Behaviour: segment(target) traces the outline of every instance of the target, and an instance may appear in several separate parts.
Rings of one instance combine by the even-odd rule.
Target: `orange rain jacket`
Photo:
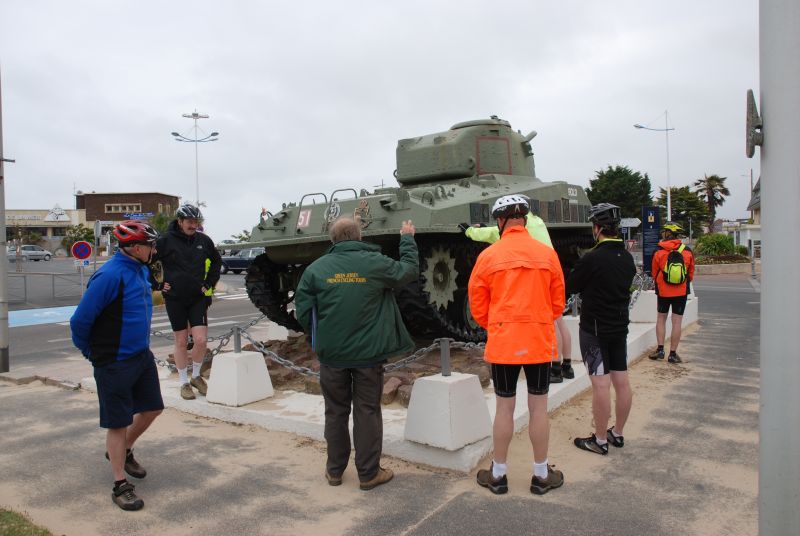
[[[656,290],[658,296],[666,298],[671,297],[680,297],[688,294],[688,285],[693,280],[695,264],[692,251],[687,247],[681,252],[683,256],[687,274],[686,283],[678,285],[667,283],[664,279],[663,269],[665,268],[667,262],[667,258],[670,252],[679,248],[682,243],[680,239],[673,239],[669,240],[663,240],[658,243],[660,249],[655,252],[652,261],[651,274],[656,283]]]
[[[473,318],[489,332],[483,358],[488,362],[498,364],[531,364],[548,363],[557,357],[557,345],[553,321],[561,316],[565,305],[564,280],[558,257],[553,249],[532,238],[523,226],[514,226],[505,230],[501,239],[480,253],[471,274],[468,287],[470,308]]]

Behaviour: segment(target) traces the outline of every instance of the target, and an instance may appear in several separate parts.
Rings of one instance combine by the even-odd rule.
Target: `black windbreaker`
[[[631,285],[636,272],[635,264],[632,256],[625,248],[621,239],[608,239],[598,243],[595,247],[580,258],[566,279],[566,295],[581,293],[581,305],[580,328],[601,338],[628,334],[629,314],[629,302],[631,294]]]
[[[175,220],[169,225],[167,233],[160,236],[157,242],[157,253],[153,261],[160,260],[162,264],[164,273],[164,282],[170,284],[170,290],[164,293],[165,299],[178,300],[191,303],[203,297],[201,286],[211,288],[217,283],[220,277],[221,258],[212,240],[205,234],[197,232],[191,237],[183,233]],[[205,266],[206,258],[211,260],[207,275]]]

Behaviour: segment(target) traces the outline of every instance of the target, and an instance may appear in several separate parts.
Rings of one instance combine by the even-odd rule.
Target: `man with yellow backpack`
[[[662,228],[662,239],[659,243],[660,249],[655,252],[652,261],[652,271],[657,297],[657,310],[656,335],[658,347],[649,357],[652,361],[665,358],[664,347],[667,315],[672,308],[669,362],[675,364],[683,362],[676,352],[681,337],[682,319],[694,274],[694,259],[692,251],[683,244],[679,237],[685,232],[677,223],[667,221]]]

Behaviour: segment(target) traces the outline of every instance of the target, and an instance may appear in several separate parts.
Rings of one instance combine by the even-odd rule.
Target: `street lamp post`
[[[175,141],[195,143],[195,160],[196,182],[196,205],[200,207],[199,186],[199,170],[198,143],[211,142],[218,140],[219,133],[215,131],[210,134],[203,137],[199,137],[199,129],[198,120],[201,119],[209,118],[209,115],[199,113],[195,110],[192,114],[182,114],[182,117],[195,120],[193,125],[194,134],[193,138],[183,135],[177,132],[172,132],[171,135],[174,136]]]
[[[671,221],[671,197],[670,174],[669,142],[669,132],[676,129],[669,127],[668,115],[668,111],[665,110],[664,114],[665,120],[665,128],[652,128],[638,123],[633,125],[635,128],[665,133],[666,147],[666,160],[667,204],[667,221]]]

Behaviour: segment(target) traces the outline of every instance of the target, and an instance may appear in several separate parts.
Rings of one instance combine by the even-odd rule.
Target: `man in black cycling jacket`
[[[591,380],[593,396],[593,414],[595,430],[589,437],[575,438],[574,443],[578,448],[602,455],[608,454],[608,443],[619,448],[624,446],[623,429],[631,409],[632,395],[627,369],[627,339],[629,316],[630,289],[636,270],[632,255],[625,249],[623,241],[619,237],[620,208],[608,203],[601,203],[590,208],[589,219],[593,225],[592,231],[597,244],[578,261],[566,280],[566,295],[581,293],[581,312],[579,326],[579,340],[582,357]],[[612,383],[616,394],[615,414],[616,420],[612,427],[606,429],[611,414],[610,389]]]
[[[207,310],[210,305],[213,289],[220,277],[221,258],[212,240],[198,229],[202,223],[202,215],[199,209],[190,204],[183,204],[177,210],[176,219],[170,224],[167,232],[157,241],[157,259],[162,265],[164,282],[162,288],[167,312],[174,335],[175,344],[174,357],[181,385],[180,393],[183,399],[191,400],[195,398],[192,386],[202,395],[206,394],[207,386],[199,371],[207,349]],[[188,355],[187,344],[190,331],[193,341],[193,347],[191,352],[192,372],[189,379],[187,367]]]

